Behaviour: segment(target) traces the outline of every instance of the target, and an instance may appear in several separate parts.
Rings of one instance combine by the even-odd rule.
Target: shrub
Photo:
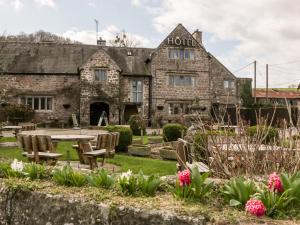
[[[104,129],[110,132],[119,132],[120,134],[119,143],[117,147],[116,145],[116,150],[121,151],[127,150],[127,148],[132,142],[132,138],[133,136],[132,131],[129,127],[114,125],[116,126],[106,126]]]
[[[140,115],[131,115],[128,122],[133,133],[133,135],[135,135],[140,136],[141,134],[141,130],[143,130],[143,134],[145,135],[146,134],[146,130],[145,127],[144,122]]]
[[[247,129],[247,134],[252,137],[256,137],[257,139],[262,141],[264,143],[268,143],[277,141],[279,136],[278,130],[276,128],[269,126],[264,126],[259,125],[255,126],[252,126]]]
[[[103,169],[102,169],[98,171],[93,173],[89,176],[87,178],[88,181],[92,186],[97,187],[102,187],[107,189],[113,186],[115,180],[113,176],[108,175],[107,171]]]
[[[85,185],[86,181],[86,176],[82,174],[79,172],[74,171],[68,164],[61,169],[55,169],[53,173],[53,180],[59,184],[61,185],[70,186],[81,187]]]
[[[224,185],[222,192],[223,195],[225,200],[232,206],[240,207],[244,207],[247,202],[254,193],[255,193],[256,189],[254,184],[253,181],[246,180],[243,178],[239,177],[237,178],[231,179],[228,183]]]
[[[195,161],[203,161],[207,158],[205,152],[208,145],[208,137],[206,133],[201,132],[197,132],[194,136],[193,141],[193,145],[195,157]]]
[[[1,108],[0,109],[0,121],[6,121],[8,118],[10,122],[22,122],[20,121],[26,122],[32,120],[32,119],[34,116],[35,111],[27,106],[22,105],[18,104],[9,104]]]
[[[164,140],[167,141],[176,141],[177,139],[182,137],[182,135],[185,135],[187,129],[186,128],[186,127],[180,124],[179,124],[173,123],[175,124],[166,124],[163,128],[163,132]]]

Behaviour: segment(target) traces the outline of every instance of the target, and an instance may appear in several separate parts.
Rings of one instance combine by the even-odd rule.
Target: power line
[[[236,73],[240,71],[253,64],[255,62],[252,62],[250,63],[235,71],[232,73]]]
[[[300,64],[300,60],[297,60],[293,61],[289,61],[281,63],[274,64],[268,65],[271,66],[275,66],[289,64],[298,63],[299,62]]]

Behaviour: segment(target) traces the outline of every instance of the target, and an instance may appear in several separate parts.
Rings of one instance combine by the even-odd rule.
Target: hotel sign
[[[173,37],[168,37],[166,41],[166,44],[169,45],[181,46],[194,47],[196,46],[196,42],[195,40],[191,38],[187,38]]]

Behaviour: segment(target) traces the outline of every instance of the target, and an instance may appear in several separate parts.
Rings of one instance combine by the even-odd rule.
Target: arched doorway
[[[99,119],[103,112],[104,111],[106,113],[108,121],[109,121],[109,105],[103,102],[95,102],[90,105],[90,125],[94,125],[92,126],[98,125]],[[104,125],[104,119],[102,122],[102,125]]]
[[[131,115],[133,115],[138,114],[138,110],[136,105],[126,105],[124,111],[124,119],[125,123],[127,123]]]

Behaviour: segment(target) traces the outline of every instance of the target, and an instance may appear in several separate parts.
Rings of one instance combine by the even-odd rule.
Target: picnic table
[[[5,130],[13,131],[13,134],[17,137],[18,134],[22,128],[22,126],[4,126],[0,129]]]
[[[79,159],[80,163],[86,164],[86,161],[83,155],[83,149],[80,147],[82,143],[86,143],[90,141],[91,140],[95,139],[95,137],[91,135],[80,135],[82,134],[74,135],[66,135],[63,134],[59,135],[51,135],[51,139],[56,147],[57,143],[60,141],[76,141],[78,144],[77,152]],[[67,150],[67,158],[69,161],[69,153]]]

